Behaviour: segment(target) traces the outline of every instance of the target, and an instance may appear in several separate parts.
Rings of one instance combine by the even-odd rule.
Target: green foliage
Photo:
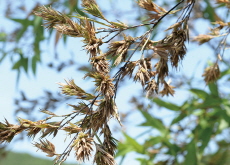
[[[53,164],[53,161],[45,159],[35,157],[28,154],[22,153],[18,153],[11,152],[7,153],[6,157],[2,158],[1,157],[0,164],[1,165],[15,165],[13,164],[22,165],[49,165]],[[75,165],[73,164],[69,164],[65,163],[62,165]]]
[[[139,110],[143,116],[145,121],[138,126],[145,127],[150,127],[152,131],[147,131],[150,137],[146,138],[140,145],[138,142],[139,137],[136,142],[129,136],[125,134],[125,140],[118,145],[118,152],[117,156],[126,157],[129,152],[135,152],[146,156],[146,158],[136,159],[143,164],[147,164],[156,158],[161,159],[160,157],[164,155],[169,157],[169,159],[160,161],[155,164],[162,165],[170,161],[175,162],[171,164],[186,165],[193,165],[202,164],[200,165],[224,164],[228,164],[228,159],[224,158],[230,153],[228,138],[224,138],[224,135],[230,126],[230,100],[221,95],[217,85],[221,83],[221,79],[217,82],[208,84],[208,88],[202,90],[195,88],[190,88],[190,99],[184,101],[181,105],[177,105],[159,98],[153,98],[151,103],[175,113],[175,115],[170,119],[171,123],[168,127],[158,118],[142,109]],[[140,153],[140,151],[134,147],[130,149],[131,144],[137,144],[140,146],[144,146],[144,151]],[[209,152],[208,148],[212,147],[211,143],[215,143],[218,147],[218,151]],[[223,148],[223,143],[227,145],[227,146]],[[182,159],[177,159],[180,155]],[[136,102],[137,106],[140,103]],[[156,133],[157,130],[160,133]],[[213,155],[215,158],[211,158]],[[217,138],[221,136],[222,138]]]
[[[63,40],[66,44],[66,36],[83,38],[84,48],[89,55],[89,61],[93,69],[88,69],[85,77],[90,77],[96,85],[94,93],[88,93],[75,84],[73,80],[66,81],[67,84],[61,84],[62,93],[70,97],[72,96],[83,101],[75,105],[67,104],[74,109],[72,113],[61,115],[57,115],[47,110],[40,111],[50,116],[44,119],[35,122],[19,118],[19,125],[10,124],[6,119],[4,123],[0,122],[0,142],[9,142],[19,133],[26,131],[28,136],[34,138],[37,134],[41,133],[40,143],[35,141],[34,145],[49,156],[56,156],[56,163],[65,161],[72,149],[78,161],[89,160],[91,153],[95,147],[94,162],[99,165],[115,165],[114,155],[117,145],[108,124],[109,120],[113,117],[120,123],[116,102],[116,95],[118,87],[124,78],[128,77],[141,84],[151,101],[151,104],[169,111],[172,115],[169,124],[165,123],[164,118],[156,117],[149,109],[147,110],[136,101],[137,108],[145,121],[138,126],[149,131],[140,134],[137,139],[123,132],[125,140],[118,145],[117,157],[122,157],[121,163],[130,152],[135,152],[142,158],[135,158],[142,165],[154,164],[159,165],[169,164],[182,165],[198,165],[227,164],[229,160],[229,140],[223,136],[230,126],[230,107],[229,94],[222,89],[221,82],[218,78],[224,78],[228,80],[230,72],[228,59],[224,58],[224,52],[227,48],[230,25],[227,19],[218,16],[218,8],[229,10],[230,2],[222,0],[216,0],[217,5],[207,0],[198,3],[194,0],[187,1],[182,0],[173,5],[165,0],[161,7],[151,0],[140,0],[136,3],[145,10],[144,19],[141,24],[133,25],[127,25],[116,18],[117,22],[108,19],[94,0],[83,0],[81,5],[83,9],[79,9],[77,1],[66,1],[58,5],[59,1],[49,0],[46,6],[34,7],[33,12],[27,14],[26,19],[15,17],[8,18],[19,27],[13,33],[15,46],[9,50],[3,47],[10,41],[6,32],[0,32],[0,41],[3,45],[0,62],[4,61],[6,57],[12,54],[12,70],[17,70],[19,79],[22,69],[27,75],[31,71],[35,75],[37,71],[37,65],[42,62],[42,52],[40,44],[49,39],[53,31],[50,31],[49,37],[42,26],[42,18],[47,29],[56,28],[55,48],[59,40],[60,34],[64,35]],[[174,86],[170,85],[170,81],[166,82],[171,72],[170,63],[172,68],[178,68],[185,56],[187,51],[185,43],[189,40],[189,29],[196,33],[195,23],[188,23],[195,20],[201,16],[213,25],[208,34],[201,34],[193,38],[192,42],[197,42],[201,44],[214,42],[219,39],[217,47],[210,45],[216,55],[214,62],[206,68],[202,76],[207,85],[206,89],[189,86],[190,96],[186,96],[183,103],[177,104],[155,96],[175,95]],[[42,139],[49,135],[56,136],[59,130],[63,130],[69,135],[74,134],[73,139],[62,154],[57,154],[54,146],[50,141]],[[31,38],[32,55],[27,54],[23,44],[28,33],[32,34]],[[165,28],[161,23],[167,17],[177,21]],[[215,143],[218,147],[217,151],[209,152],[211,143]],[[66,7],[66,13],[62,13],[51,7]],[[61,118],[60,122],[46,122],[55,117]],[[83,114],[83,118],[74,123],[70,121]],[[78,13],[75,17],[77,21],[70,18],[75,9]],[[139,51],[140,58],[136,60],[133,59],[133,55]],[[104,52],[100,47],[106,44],[108,49]],[[112,77],[111,69],[119,69]],[[225,70],[221,71],[219,65],[225,65]],[[159,35],[162,27],[166,31]],[[161,40],[153,40],[160,35]],[[188,85],[181,79],[182,85]],[[146,30],[135,30],[142,27]],[[145,53],[152,50],[152,54]],[[142,143],[138,141],[141,136]],[[102,27],[95,26],[96,23]],[[165,159],[160,158],[165,155]],[[192,84],[193,80],[188,84]]]

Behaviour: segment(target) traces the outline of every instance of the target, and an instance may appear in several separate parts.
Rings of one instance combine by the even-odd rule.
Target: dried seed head
[[[58,83],[61,87],[60,88],[62,89],[62,93],[70,96],[77,96],[78,99],[90,100],[95,98],[95,96],[91,94],[85,92],[85,91],[75,84],[74,80],[73,79],[68,81],[66,79],[66,83],[68,84]]]
[[[117,65],[121,63],[121,62],[126,60],[126,58],[128,51],[129,48],[134,41],[134,38],[130,36],[127,36],[123,35],[124,39],[125,40],[117,41],[110,43],[109,50],[105,55],[107,56],[111,55],[112,56],[116,56],[116,60],[114,61],[114,65]]]
[[[70,126],[67,126],[62,129],[70,134],[77,133],[83,130],[81,129],[83,128],[81,128],[74,124],[70,122],[69,123]]]
[[[146,97],[150,97],[148,96],[155,94],[153,93],[158,93],[158,86],[155,80],[153,78],[152,80],[148,82],[146,88],[145,89],[146,93]]]
[[[107,124],[101,131],[100,134],[104,134],[104,138],[103,147],[106,148],[106,152],[107,150],[109,154],[113,156],[115,155],[115,153],[117,146],[117,141],[116,139],[112,137],[112,134]]]
[[[197,41],[200,45],[209,41],[213,38],[215,38],[215,36],[207,35],[206,35],[200,34],[202,35],[199,35],[193,38],[193,41]]]
[[[99,55],[101,56],[96,56],[91,58],[91,63],[96,71],[96,72],[100,72],[106,74],[109,72],[109,62],[107,61],[105,56],[103,55]]]
[[[82,7],[84,7],[85,12],[90,14],[96,17],[106,20],[106,19],[99,8],[99,7],[96,2],[95,0],[82,0]]]
[[[122,75],[121,79],[122,79],[127,75],[129,75],[130,79],[132,76],[132,74],[138,62],[136,61],[130,61],[130,63],[129,61],[123,70],[121,70],[121,75]]]
[[[146,58],[139,60],[139,68],[135,76],[134,77],[134,81],[140,81],[143,87],[147,82],[148,82],[153,75],[151,70],[152,70],[151,58]]]
[[[85,78],[86,77],[88,76],[93,78],[96,80],[93,82],[96,82],[95,86],[97,86],[96,91],[100,92],[104,95],[106,99],[109,99],[114,96],[114,92],[115,88],[113,83],[112,83],[113,81],[108,74],[105,75],[101,73],[97,72],[91,72],[87,74],[86,74]]]
[[[220,72],[218,64],[214,64],[216,65],[208,67],[205,69],[205,71],[202,76],[204,77],[204,81],[208,84],[208,83],[216,81],[220,76]]]
[[[69,24],[59,24],[54,26],[54,27],[59,33],[71,36],[72,37],[82,37],[82,27],[76,23],[70,20],[69,22],[68,20]]]
[[[169,53],[168,53],[167,49],[158,47],[154,47],[153,50],[154,50],[154,54],[155,54],[159,56],[165,60],[168,60]]]
[[[108,99],[110,100],[105,99],[104,100],[103,99],[99,105],[98,110],[98,111],[102,117],[103,119],[107,119],[104,121],[109,121],[110,118],[113,117],[117,118],[118,116],[117,107],[114,101],[112,100],[114,99]],[[119,117],[118,120],[119,122]]]
[[[113,156],[106,151],[104,147],[98,144],[94,144],[96,145],[96,153],[94,158],[94,162],[99,165],[114,165],[116,164]]]
[[[43,128],[41,126],[45,124],[45,121],[44,120],[40,120],[36,122],[33,122],[33,124],[29,124],[28,126],[27,133],[28,131],[27,136],[34,138]],[[26,119],[19,118],[19,121],[21,125],[22,126],[24,127],[27,122]]]
[[[0,144],[4,142],[11,142],[11,141],[14,137],[25,129],[25,127],[22,127],[18,125],[16,125],[10,124],[5,118],[5,123],[0,122]]]
[[[59,125],[60,127],[61,122],[52,122],[44,124],[41,126],[43,129],[43,130],[41,138],[43,138],[48,135],[52,135],[53,133],[53,137],[55,137],[58,131]]]
[[[44,152],[48,154],[48,155],[45,156],[52,157],[55,155],[57,155],[55,149],[55,147],[50,141],[46,140],[40,140],[40,143],[37,143],[37,142],[34,144],[33,145],[39,149],[43,151],[41,152]]]
[[[99,47],[99,46],[103,44],[102,39],[96,37],[96,34],[94,24],[89,21],[87,17],[84,17],[84,19],[81,19],[80,22],[81,29],[79,29],[79,30],[81,34],[84,39],[83,41],[86,45],[84,47],[90,55],[90,57],[95,57],[99,52],[100,54]]]
[[[89,159],[91,155],[91,153],[93,150],[92,145],[93,147],[92,141],[93,143],[93,138],[87,136],[89,136],[89,135],[82,132],[80,132],[76,140],[74,141],[72,145],[74,148],[75,152],[75,156],[78,161],[82,161],[84,162],[85,160],[89,160]]]
[[[216,0],[216,3],[222,3],[226,4],[227,7],[230,8],[230,4],[229,0]]]
[[[167,11],[163,8],[159,6],[153,2],[151,1],[153,0],[139,0],[138,5],[143,8],[149,11],[153,11],[157,13],[162,13],[160,12],[166,13]]]
[[[134,81],[140,81],[143,87],[147,82],[148,82],[150,78],[150,74],[149,73],[144,67],[140,66],[139,67],[139,68],[135,76],[134,77]]]
[[[84,115],[92,113],[91,112],[90,107],[89,109],[88,105],[83,102],[79,102],[81,103],[78,103],[78,105],[67,104],[72,107],[73,107],[76,113],[81,114],[86,114]]]
[[[155,65],[156,71],[158,75],[158,79],[162,81],[160,82],[163,82],[165,77],[168,76],[168,68],[167,61],[162,58],[161,58],[159,62],[156,64]]]
[[[170,84],[164,81],[164,87],[162,91],[159,92],[163,95],[162,96],[166,95],[169,96],[169,93],[172,97],[174,95],[175,91],[174,92],[173,88],[176,88],[170,85],[168,85]]]
[[[37,11],[34,11],[34,13],[35,15],[43,18],[46,22],[45,21],[45,26],[50,29],[51,28],[55,27],[54,26],[59,24],[60,25],[66,24],[70,19],[71,18],[69,18],[63,14],[55,10],[50,7],[49,7],[42,6],[37,8]]]
[[[93,132],[99,132],[97,131],[101,128],[103,128],[103,126],[107,124],[107,123],[112,117],[116,118],[120,123],[120,120],[118,115],[117,108],[112,98],[108,99],[110,100],[105,99],[101,100],[101,102],[98,107],[96,111],[93,111],[93,113],[89,115],[83,120],[81,120],[81,127],[84,129],[91,129],[95,131]]]

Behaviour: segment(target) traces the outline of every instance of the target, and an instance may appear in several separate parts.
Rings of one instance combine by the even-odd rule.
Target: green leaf
[[[41,55],[37,54],[33,56],[32,59],[32,69],[34,76],[36,74],[36,70],[37,62],[40,62],[40,56]]]
[[[124,156],[125,156],[130,152],[134,151],[134,149],[130,146],[128,144],[122,143],[118,143],[118,148],[117,146],[118,150],[115,156],[115,157]]]
[[[217,96],[219,96],[218,87],[216,83],[209,83],[208,86],[210,91],[212,95]]]
[[[225,69],[227,70],[222,71],[220,77],[221,78],[226,75],[229,75],[230,73],[230,69]]]
[[[188,153],[187,151],[187,155],[186,155],[184,164],[187,165],[196,165],[198,164],[197,160],[196,149],[196,144],[194,139],[186,146]]]
[[[204,100],[209,96],[209,94],[203,90],[193,88],[189,90],[191,91],[191,92],[200,98]]]
[[[210,96],[206,98],[203,103],[200,103],[196,105],[196,108],[199,109],[199,108],[203,109],[210,108],[215,108],[213,107],[219,108],[223,101],[221,98],[217,97],[214,97]]]
[[[162,107],[164,107],[170,110],[177,111],[181,110],[180,109],[180,107],[172,103],[168,102],[166,102],[158,98],[154,98],[153,101],[153,102]]]
[[[33,21],[31,21],[27,19],[20,19],[10,18],[10,20],[17,22],[23,25],[33,25]]]
[[[18,70],[19,69],[21,65],[21,61],[19,60],[15,63],[14,64],[12,68],[14,70]]]
[[[189,115],[185,114],[187,113],[181,112],[178,116],[173,119],[170,125],[172,125],[178,123],[186,117]]]
[[[0,32],[0,42],[5,42],[7,38],[7,34],[3,32]]]
[[[153,165],[153,162],[144,158],[136,158],[136,160],[138,160],[141,164],[139,165]]]
[[[33,25],[33,21],[31,21],[27,19],[10,19],[13,21],[20,23],[22,27],[20,29],[17,33],[16,40],[17,41],[19,41],[25,32],[27,30],[28,26]]]
[[[144,145],[146,149],[147,148],[153,146],[162,142],[162,136],[154,136],[156,137],[151,137],[147,140],[146,140]]]
[[[28,72],[28,58],[22,58],[21,61],[21,65],[24,69],[27,74]]]
[[[143,146],[139,144],[136,140],[127,135],[128,134],[123,133],[126,139],[125,138],[125,142],[119,143],[118,144],[118,152],[116,153],[116,157],[123,156],[124,156],[128,153],[134,151],[138,153],[139,153],[143,154],[145,151]]]
[[[133,149],[135,151],[142,154],[144,151],[144,147],[141,145],[134,139],[129,136],[125,133],[123,133],[126,138],[126,144],[129,144]]]
[[[144,111],[141,111],[140,109],[140,111],[145,118],[146,120],[147,121],[143,123],[139,126],[150,126],[157,129],[158,130],[163,134],[164,134],[168,131],[167,130],[161,120],[153,117],[148,112]]]
[[[201,140],[202,144],[200,147],[200,150],[202,154],[205,148],[208,144],[211,138],[212,134],[212,127],[209,127],[204,129],[199,130],[200,134],[199,132],[200,136],[199,134],[199,140]]]
[[[3,54],[2,52],[2,57],[0,57],[0,64],[8,54],[9,53],[4,52]]]
[[[42,29],[44,28],[40,25],[42,25],[42,18],[37,16],[35,16],[33,21],[34,29],[40,29],[38,28],[42,27]]]
[[[211,5],[209,0],[205,0],[206,4],[206,9],[204,11],[204,15],[205,13],[208,17],[208,18],[211,22],[215,22],[216,20],[215,16],[216,16],[215,10]]]

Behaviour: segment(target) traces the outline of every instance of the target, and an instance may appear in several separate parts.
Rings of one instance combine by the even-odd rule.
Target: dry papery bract
[[[222,3],[226,4],[227,7],[230,8],[230,4],[229,0],[216,0],[216,3]]]
[[[96,145],[96,153],[94,158],[94,162],[99,165],[104,165],[102,164],[111,165],[115,165],[116,163],[114,159],[114,158],[115,157],[110,154],[105,150],[104,146],[97,144]]]
[[[149,11],[153,11],[157,13],[165,13],[168,11],[163,8],[159,6],[151,0],[139,0],[138,3],[139,6]]]
[[[202,76],[204,77],[204,81],[208,84],[208,83],[216,81],[220,76],[220,72],[218,64],[217,63],[212,66],[207,67],[205,70],[205,71]]]
[[[112,165],[116,164],[114,158],[117,145],[117,141],[112,134],[108,122],[113,118],[120,122],[119,116],[116,104],[116,93],[119,86],[119,82],[126,77],[132,78],[136,82],[140,82],[148,96],[158,93],[169,96],[174,94],[173,86],[169,85],[165,80],[169,74],[169,64],[176,68],[183,59],[186,53],[185,41],[188,41],[188,25],[189,17],[195,2],[194,0],[188,1],[180,1],[168,11],[150,0],[142,0],[138,1],[138,5],[152,14],[157,14],[149,23],[131,26],[128,26],[121,21],[115,22],[107,20],[101,11],[95,0],[82,0],[83,11],[87,13],[90,17],[86,17],[78,14],[75,22],[66,15],[57,11],[50,7],[41,6],[33,13],[45,20],[45,27],[55,29],[61,34],[73,37],[82,37],[85,49],[89,55],[89,62],[93,68],[84,76],[92,79],[95,84],[95,90],[91,92],[87,92],[75,84],[74,80],[66,80],[66,83],[59,83],[62,93],[68,97],[72,97],[81,101],[75,104],[68,104],[74,111],[63,115],[58,115],[46,110],[41,111],[49,116],[45,119],[34,122],[24,119],[19,119],[20,124],[16,125],[10,124],[6,119],[5,123],[0,123],[0,138],[1,142],[9,142],[19,133],[26,130],[29,137],[34,137],[39,134],[41,138],[51,135],[55,137],[60,130],[64,131],[67,135],[72,137],[71,142],[61,154],[56,153],[54,145],[47,140],[42,140],[38,143],[33,143],[37,148],[51,156],[56,156],[55,164],[60,164],[65,161],[72,150],[74,150],[76,160],[84,162],[89,160],[95,147],[94,162],[98,165]],[[168,27],[166,36],[158,41],[149,40],[154,29],[167,15],[171,15],[181,11],[181,15],[176,23]],[[133,37],[125,33],[130,29],[137,28],[148,25],[152,26],[141,35]],[[136,52],[140,52],[140,58],[136,60],[131,59]],[[118,68],[118,71],[112,77],[111,68]],[[106,44],[108,49],[104,53],[100,48]],[[96,29],[95,26],[96,23],[103,26]],[[152,51],[152,55],[146,54],[147,50]],[[51,119],[56,119],[56,122],[47,122]],[[117,40],[116,36],[122,37],[122,40]]]
[[[72,145],[74,148],[75,152],[75,156],[77,160],[85,162],[83,161],[88,160],[89,160],[89,159],[91,155],[92,150],[93,152],[93,138],[91,137],[87,137],[90,136],[86,134],[81,132],[78,136],[76,140],[74,141]]]
[[[50,157],[54,157],[52,156],[57,155],[55,149],[55,147],[50,141],[46,140],[40,140],[40,143],[35,142],[34,146],[46,153],[49,154],[46,156]]]
[[[227,46],[227,37],[229,36],[230,32],[230,26],[229,22],[217,21],[211,23],[215,25],[214,26],[213,28],[210,28],[210,32],[207,34],[201,34],[193,38],[193,41],[197,41],[200,45],[208,42],[212,39],[216,38],[218,37],[223,39],[219,40],[218,44],[215,43],[215,45],[217,45],[215,49],[216,49],[216,54],[217,54],[216,58],[216,62],[211,66],[210,66],[205,69],[203,74],[202,77],[204,77],[204,82],[205,80],[206,84],[213,82],[215,82],[220,76],[220,72],[218,64],[218,62],[223,61],[223,54],[225,50],[226,48],[227,50],[226,44]],[[217,0],[218,3],[226,3],[226,1],[219,1]],[[229,5],[229,1],[227,4]]]

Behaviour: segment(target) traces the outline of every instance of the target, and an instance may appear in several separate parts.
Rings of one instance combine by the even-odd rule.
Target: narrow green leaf
[[[218,89],[218,87],[216,83],[209,83],[208,86],[210,91],[212,95],[217,96],[219,96]]]
[[[12,68],[14,70],[19,70],[19,68],[20,68],[22,63],[20,62],[23,60],[20,59],[16,62],[15,62]]]
[[[37,64],[40,60],[40,56],[41,55],[37,54],[33,56],[32,59],[32,65],[31,63],[32,67],[32,69],[34,76],[36,73],[36,68]]]
[[[230,69],[225,69],[227,70],[222,71],[220,77],[221,78],[226,75],[229,75],[230,73]]]
[[[16,41],[19,41],[20,40],[27,29],[28,26],[26,25],[24,25],[19,31],[16,36]]]
[[[0,42],[5,42],[7,38],[7,34],[4,32],[0,32]]]
[[[205,14],[209,17],[208,18],[211,22],[215,22],[216,20],[215,16],[216,16],[215,10],[211,5],[209,0],[205,0],[206,4],[206,10],[205,8],[204,13],[207,13]]]
[[[168,102],[166,102],[158,98],[154,98],[153,101],[153,102],[162,107],[164,107],[170,110],[177,111],[181,110],[180,109],[180,107],[175,104]]]
[[[17,31],[16,41],[19,41],[25,32],[27,30],[28,26],[33,25],[33,21],[31,21],[27,19],[14,19],[14,18],[10,20],[20,23],[22,27],[20,29],[18,33]]]
[[[115,156],[115,157],[124,156],[124,157],[130,152],[135,151],[131,146],[125,143],[118,143],[118,148],[117,146],[118,150]]]
[[[136,158],[136,160],[138,160],[141,164],[139,165],[153,165],[153,162],[148,160],[144,158]]]
[[[8,54],[9,53],[4,52],[3,54],[2,52],[2,57],[0,59],[0,64]]]
[[[209,128],[201,129],[200,131],[199,140],[201,140],[202,144],[200,147],[200,150],[202,154],[205,148],[208,144],[212,135],[212,127],[207,127]]]
[[[126,137],[126,144],[130,144],[128,145],[132,146],[133,149],[137,152],[142,154],[144,151],[144,147],[137,142],[136,140],[129,136],[125,133],[124,132],[124,136]]]
[[[148,137],[150,138],[146,140],[144,145],[146,149],[147,148],[153,146],[160,143],[161,141],[162,143],[162,136],[156,136],[152,137]]]
[[[209,94],[203,90],[193,88],[189,90],[191,91],[191,92],[200,98],[204,100],[205,99],[209,96]]]
[[[146,120],[146,122],[142,123],[141,126],[150,126],[157,129],[158,130],[163,134],[165,134],[167,130],[161,120],[153,117],[148,112],[144,111],[141,111],[140,109],[140,111],[145,118]]]
[[[20,23],[20,24],[30,26],[28,25],[33,25],[33,21],[26,19],[22,19],[10,18],[10,20]]]
[[[187,165],[196,165],[198,164],[197,160],[196,149],[196,144],[194,139],[186,146],[187,150],[187,155],[186,155],[184,164]]]
[[[35,16],[33,21],[34,29],[37,29],[41,27],[42,23],[42,18],[37,16]],[[42,28],[43,28],[43,27],[42,26]]]
[[[28,72],[28,58],[22,58],[21,63],[21,65],[24,69],[27,74]]]
[[[189,116],[185,113],[181,112],[178,116],[173,119],[170,125],[172,125],[178,123],[186,117]]]
[[[221,103],[222,105],[223,100],[221,98],[217,97],[212,97],[210,96],[206,98],[203,103],[201,103],[197,105],[196,106],[197,110],[199,108],[203,109],[202,108],[206,109],[204,108],[211,108],[218,107],[216,108],[220,107]]]

